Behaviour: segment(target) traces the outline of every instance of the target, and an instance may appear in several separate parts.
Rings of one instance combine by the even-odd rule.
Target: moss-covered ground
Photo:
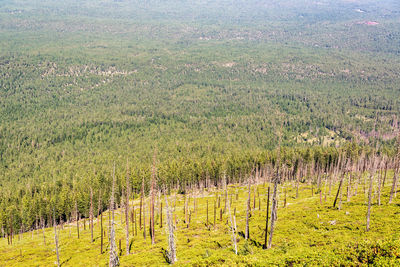
[[[224,209],[225,197],[223,190],[204,190],[186,196],[191,214],[189,228],[184,221],[184,195],[172,193],[169,197],[169,203],[174,212],[174,219],[177,223],[176,230],[178,266],[205,266],[214,265],[233,266],[237,265],[264,266],[277,265],[300,266],[355,266],[372,264],[379,266],[391,266],[400,265],[400,196],[388,205],[391,182],[388,178],[381,197],[381,205],[377,204],[377,185],[374,189],[370,231],[366,231],[367,191],[362,181],[357,187],[354,183],[351,188],[353,195],[348,202],[347,197],[347,185],[343,188],[341,209],[331,207],[338,187],[332,187],[331,194],[325,197],[328,187],[322,186],[322,205],[320,201],[320,194],[311,185],[301,184],[297,199],[295,183],[287,183],[279,186],[278,218],[273,238],[273,245],[271,249],[263,249],[266,209],[266,190],[268,184],[253,185],[251,201],[250,239],[246,241],[242,235],[245,228],[247,189],[245,185],[229,185],[229,196],[232,213],[236,210],[236,216],[238,236],[238,255],[235,255],[232,244],[227,211],[220,221],[220,209]],[[167,235],[165,229],[165,206],[164,197],[160,197],[163,203],[163,228],[160,227],[159,202],[157,203],[156,214],[155,244],[151,246],[151,239],[149,234],[145,240],[139,226],[139,198],[131,202],[131,207],[135,206],[137,225],[137,235],[131,235],[131,255],[125,256],[125,232],[121,209],[116,210],[117,247],[121,238],[120,266],[159,266],[167,264],[163,254],[167,246]],[[100,255],[100,223],[96,218],[94,226],[94,242],[90,243],[90,232],[87,219],[84,231],[83,219],[80,223],[80,239],[77,238],[76,223],[58,228],[60,257],[62,266],[104,266],[108,264],[109,251],[107,233],[104,239],[104,252]],[[44,244],[42,230],[30,232],[15,237],[12,245],[7,245],[7,239],[0,239],[0,266],[52,266],[56,264],[56,256],[54,242],[54,227],[45,229],[46,246]],[[108,222],[108,210],[103,215],[103,223],[106,233]],[[148,198],[146,200],[146,227],[149,226]],[[216,224],[214,227],[214,205],[215,201],[217,206],[216,211]],[[206,212],[207,200],[209,208],[208,225]],[[218,208],[218,198],[220,198],[220,208]],[[256,190],[256,195],[254,208],[254,194]],[[133,224],[130,228],[132,234]]]

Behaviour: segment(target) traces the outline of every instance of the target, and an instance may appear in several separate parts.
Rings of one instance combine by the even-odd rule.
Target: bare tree
[[[208,198],[206,201],[206,225],[208,228],[209,215],[208,202]]]
[[[216,225],[216,200],[214,200],[214,224],[213,222],[214,229],[215,231]]]
[[[129,255],[130,253],[129,240],[129,205],[130,187],[129,181],[130,177],[129,172],[128,160],[127,159],[126,174],[126,184],[125,207],[125,221],[126,239],[126,255]]]
[[[115,185],[116,181],[115,176],[115,164],[114,162],[113,175],[112,189],[110,205],[112,217],[111,219],[110,230],[110,249],[109,266],[112,267],[119,266],[119,260],[118,255],[116,249],[115,236],[115,232],[114,223],[115,225],[114,218],[114,205]]]
[[[43,238],[44,244],[46,247],[45,232],[45,223],[43,218],[41,215],[40,219],[42,227]],[[12,223],[11,225],[11,234],[12,232]],[[12,243],[12,238],[11,240],[11,245]],[[12,216],[11,219],[12,221]]]
[[[150,228],[151,240],[152,246],[155,242],[155,238],[154,219],[154,198],[155,190],[156,170],[156,151],[154,151],[153,160],[152,172],[151,181],[151,193],[150,212]]]
[[[370,175],[370,179],[368,195],[368,206],[366,220],[366,231],[369,231],[370,229],[370,220],[371,210],[372,198],[372,194],[373,180],[376,170],[376,159],[374,155],[372,159],[371,158],[372,167]]]
[[[145,206],[146,208],[145,202],[144,200],[142,204],[143,206],[143,236],[146,241],[146,219],[145,215],[146,213]]]
[[[333,205],[333,207],[335,207],[339,196],[339,194],[341,199],[342,186],[344,179],[344,173],[341,174],[341,178],[339,184],[339,185],[335,198]]]
[[[278,179],[279,171],[277,171],[277,174],[274,180],[274,187],[272,197],[271,217],[270,238],[269,236],[268,248],[271,248],[274,229],[275,223],[277,219],[277,199],[278,183]]]
[[[225,191],[225,199],[224,203],[225,202],[224,206],[224,210],[223,212],[225,213],[227,209],[227,207],[228,193],[226,189]],[[222,183],[224,183],[224,187],[227,185],[225,185],[226,181],[226,173],[224,173],[223,178],[223,179],[225,182]]]
[[[101,190],[100,188],[99,192],[98,201],[98,210],[97,217],[99,217],[101,212],[102,212],[101,196],[102,195]]]
[[[76,219],[77,233],[78,239],[80,238],[79,229],[79,213],[77,204],[77,200],[75,198],[75,211]]]
[[[91,236],[91,241],[93,244],[93,191],[91,186],[90,189],[90,213],[89,211],[90,220]]]
[[[139,226],[141,230],[142,227],[142,209],[144,214],[143,206],[144,190],[144,177],[142,177],[141,195],[140,199],[140,203],[139,218]]]
[[[100,228],[101,242],[101,246],[100,251],[102,255],[103,252],[103,218],[102,214],[104,213],[101,213],[100,216]]]
[[[271,217],[271,223],[269,240],[267,248],[271,248],[272,244],[272,240],[274,231],[275,223],[277,219],[277,206],[278,202],[277,197],[278,185],[280,177],[280,152],[281,136],[282,128],[281,131],[279,135],[279,142],[277,154],[277,158],[276,171],[274,177],[274,186],[272,198]]]
[[[57,259],[57,266],[59,267],[60,265],[59,251],[58,246],[58,239],[56,225],[55,214],[55,210],[53,206],[53,219],[54,231],[55,247]]]
[[[265,236],[263,248],[265,249],[267,248],[267,244],[268,228],[269,211],[270,192],[270,188],[268,185],[267,198],[267,204],[266,219]]]
[[[249,237],[249,221],[251,205],[251,177],[249,174],[248,179],[248,197],[247,201],[246,218],[246,224],[245,235],[245,239],[248,239]]]
[[[232,216],[231,211],[229,199],[230,198],[226,197],[226,206],[228,210],[229,218],[231,226],[232,236],[232,242],[234,247],[235,253],[236,254],[238,253],[237,248],[236,228],[236,220],[235,216],[236,215]],[[226,177],[224,174],[224,185],[226,194],[225,194],[227,197],[228,191]]]
[[[164,189],[164,194],[166,209],[166,221],[167,225],[166,230],[168,237],[168,249],[167,256],[169,260],[170,263],[173,264],[177,261],[176,252],[176,245],[174,231],[173,218],[171,210],[169,206],[167,197]]]
[[[395,195],[395,193],[397,185],[397,181],[399,173],[400,167],[400,134],[399,134],[397,142],[397,151],[395,159],[394,168],[394,174],[392,186],[390,194],[389,203],[392,203],[393,199],[393,195]]]
[[[295,176],[296,176],[296,199],[298,199],[299,195],[299,191],[300,175],[300,169],[302,166],[302,161],[299,160],[299,164],[298,164]]]
[[[383,170],[382,168],[384,167],[384,159],[381,159],[378,169],[381,169],[379,172],[378,179],[378,205],[381,205],[381,196],[382,182]]]

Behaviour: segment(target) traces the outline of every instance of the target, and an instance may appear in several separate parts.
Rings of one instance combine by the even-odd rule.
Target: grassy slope
[[[266,200],[264,185],[260,184],[257,189],[260,194],[261,211],[258,207],[258,198],[250,222],[251,243],[247,244],[241,236],[238,243],[239,255],[235,255],[231,245],[231,236],[226,222],[228,217],[224,213],[222,223],[219,219],[219,209],[217,209],[217,217],[216,230],[211,224],[209,231],[205,225],[206,217],[206,199],[209,203],[209,222],[213,222],[213,202],[220,191],[199,193],[196,198],[197,210],[192,215],[191,223],[188,229],[183,221],[183,195],[177,195],[176,208],[176,215],[178,219],[177,236],[178,265],[235,265],[296,264],[325,265],[354,264],[354,260],[371,261],[371,251],[383,254],[390,252],[389,257],[375,258],[374,264],[400,264],[400,246],[398,240],[400,229],[399,221],[400,217],[399,200],[395,200],[392,205],[387,205],[390,188],[390,183],[386,183],[382,197],[383,206],[376,205],[377,199],[375,194],[372,210],[371,222],[371,232],[365,232],[366,196],[363,192],[363,184],[358,185],[358,195],[352,197],[347,203],[345,190],[343,194],[343,204],[341,210],[331,208],[336,190],[332,189],[331,195],[327,197],[327,201],[320,205],[318,195],[311,196],[311,186],[303,185],[300,189],[299,199],[295,199],[295,188],[290,183],[280,187],[278,218],[272,250],[264,250],[256,244],[263,242],[263,230],[265,226]],[[7,239],[0,239],[0,266],[52,266],[56,260],[54,248],[53,227],[46,229],[46,246],[44,246],[42,233],[25,233],[20,241],[16,236],[13,246],[7,245]],[[95,266],[108,264],[108,250],[100,256],[100,224],[95,222],[95,244],[90,244],[90,232],[86,223],[86,231],[80,228],[81,238],[77,240],[76,225],[66,226],[60,231],[60,255],[63,266]],[[141,232],[133,238],[132,250],[134,255],[120,257],[121,266],[144,265],[159,265],[166,264],[162,250],[167,248],[165,226],[160,228],[158,218],[156,228],[156,244],[152,247],[149,235],[145,241]],[[237,208],[237,217],[238,231],[244,231],[245,222],[247,191],[246,186],[230,186],[232,194],[232,209]],[[116,212],[117,240],[122,238],[122,250],[125,255],[124,224],[121,224],[120,209]],[[283,187],[287,189],[287,207],[283,208],[284,191]],[[107,230],[108,212],[104,212],[103,223]],[[377,242],[382,245],[372,250],[366,247]],[[131,202],[138,213],[138,200]],[[193,197],[191,197],[190,207],[193,212]],[[221,209],[225,205],[221,195]],[[169,201],[174,203],[174,195]],[[105,248],[109,243],[105,238]],[[235,191],[239,193],[236,201]],[[165,223],[165,212],[163,216]]]

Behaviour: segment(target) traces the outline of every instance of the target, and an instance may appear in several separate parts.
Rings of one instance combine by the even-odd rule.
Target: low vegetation
[[[386,184],[382,184],[385,173],[383,169],[373,179],[372,209],[370,229],[366,232],[366,217],[368,206],[368,186],[369,172],[365,172],[355,181],[345,179],[342,185],[343,191],[339,194],[338,185],[330,187],[328,177],[324,181],[319,188],[308,179],[298,186],[296,181],[287,181],[278,185],[278,215],[271,249],[265,249],[264,244],[268,186],[272,190],[271,177],[255,174],[249,178],[251,182],[250,201],[249,238],[245,239],[247,202],[249,197],[247,184],[230,184],[227,191],[213,187],[188,191],[184,194],[173,190],[167,197],[173,220],[177,254],[177,265],[250,265],[317,265],[322,266],[357,265],[395,265],[400,263],[399,220],[399,200],[394,195],[391,204],[389,200],[392,192],[393,169],[386,172]],[[168,264],[168,231],[165,200],[160,191],[155,198],[154,234],[155,242],[152,246],[150,232],[150,209],[151,197],[141,198],[139,194],[128,202],[131,210],[129,234],[130,254],[126,255],[125,210],[122,206],[115,211],[115,225],[117,250],[121,266],[150,266]],[[93,221],[94,240],[92,244],[88,218],[79,221],[80,234],[78,239],[76,222],[64,223],[57,225],[61,265],[69,266],[86,265],[106,265],[109,260],[109,235],[110,213],[107,209]],[[56,262],[53,228],[47,228],[14,235],[12,244],[7,244],[7,237],[0,240],[0,260],[5,266],[32,265],[50,266]],[[229,203],[231,213],[235,218],[236,224],[238,255],[235,254],[231,236],[231,225],[225,203]],[[100,218],[102,218],[104,244],[101,252],[101,227]],[[140,218],[140,206],[143,201],[145,214]]]

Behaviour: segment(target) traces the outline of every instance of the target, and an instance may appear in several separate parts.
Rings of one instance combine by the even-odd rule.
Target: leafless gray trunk
[[[279,135],[279,142],[277,154],[276,172],[273,178],[274,186],[273,194],[272,196],[271,217],[271,223],[269,240],[267,249],[272,247],[272,242],[275,224],[275,223],[277,219],[277,208],[278,202],[277,197],[278,185],[280,177],[280,154],[281,142],[282,124],[281,126],[281,131]]]
[[[396,189],[397,185],[398,173],[398,168],[396,168],[393,179],[393,181],[390,194],[389,203],[389,204],[392,203],[394,194],[395,194]]]
[[[247,202],[246,219],[246,224],[245,235],[245,239],[248,239],[249,237],[249,219],[250,215],[251,195],[251,177],[249,174],[248,181],[248,197]]]
[[[125,206],[125,222],[126,240],[126,255],[128,255],[130,254],[129,241],[129,203],[130,189],[129,178],[130,180],[129,171],[128,162],[127,160],[127,164],[126,183],[126,187]]]
[[[369,231],[370,229],[370,221],[371,209],[372,199],[372,195],[373,179],[375,174],[376,168],[376,160],[374,156],[372,159],[372,167],[370,175],[369,189],[368,194],[368,205],[366,221],[366,231]]]
[[[232,242],[234,247],[235,253],[236,254],[238,253],[237,248],[236,228],[236,221],[235,214],[233,217],[231,211],[229,198],[227,197],[228,193],[227,183],[225,173],[224,175],[224,185],[226,198],[225,199],[226,203],[226,207],[228,210],[229,219],[231,227],[232,235]]]
[[[43,236],[44,245],[46,246],[45,233],[45,223],[43,217],[41,217],[42,230]]]
[[[176,252],[176,247],[174,231],[173,218],[171,210],[169,206],[167,197],[164,192],[165,203],[166,207],[166,221],[167,225],[166,229],[168,237],[168,250],[167,255],[170,263],[173,264],[177,261]]]
[[[101,201],[101,189],[99,190],[98,205],[98,212],[97,216],[98,218],[101,212],[102,212]]]
[[[383,173],[383,169],[381,169],[378,176],[378,199],[377,201],[378,205],[381,205],[381,193],[382,185],[381,187],[382,183]],[[383,166],[383,161],[382,159],[379,166],[381,166],[378,168],[382,168]]]
[[[90,220],[91,236],[91,241],[93,244],[93,191],[91,186],[90,188],[90,212],[89,217],[90,215]]]
[[[143,206],[143,236],[146,241],[146,215],[145,217],[146,211],[145,207],[145,202],[144,200],[142,204]]]
[[[270,192],[270,186],[268,186],[267,197],[267,204],[266,219],[265,236],[263,248],[265,249],[267,248],[267,244],[268,228],[269,211]]]
[[[58,246],[58,239],[56,225],[55,215],[55,211],[53,208],[53,219],[54,231],[55,247],[57,259],[57,266],[59,267],[60,265],[59,251]]]
[[[151,182],[151,192],[150,211],[150,228],[151,240],[152,246],[155,242],[155,237],[154,218],[154,208],[155,202],[154,204],[155,198],[154,199],[155,194],[155,190],[156,170],[156,152],[154,152],[153,161],[152,171]]]
[[[77,233],[78,239],[80,238],[79,229],[79,213],[77,205],[77,200],[75,200],[75,211],[76,219]]]
[[[103,252],[103,217],[101,212],[100,217],[100,230],[101,246],[100,251],[102,255]]]
[[[142,213],[143,207],[142,209],[143,204],[144,192],[144,176],[142,179],[141,195],[140,199],[140,203],[139,220],[139,226],[141,230],[142,228]]]
[[[119,266],[119,260],[118,255],[116,249],[115,236],[115,232],[114,223],[115,225],[114,218],[114,205],[115,185],[116,181],[115,180],[115,164],[114,162],[113,172],[113,176],[112,189],[110,206],[111,210],[111,217],[112,215],[110,226],[110,249],[109,266],[112,267]]]
[[[397,153],[395,159],[394,166],[394,174],[392,186],[389,201],[389,203],[392,203],[393,199],[393,194],[394,196],[396,191],[397,185],[397,181],[399,173],[400,165],[400,134],[399,134],[397,142]]]
[[[268,244],[268,248],[271,248],[272,244],[273,233],[274,231],[275,223],[277,219],[277,200],[278,182],[278,177],[275,177],[273,194],[272,197],[271,217],[271,223],[269,240]]]
[[[339,195],[339,204],[338,209],[341,210],[342,206],[342,196],[343,192],[342,194],[343,190],[343,183],[342,186],[338,189],[340,190]]]

